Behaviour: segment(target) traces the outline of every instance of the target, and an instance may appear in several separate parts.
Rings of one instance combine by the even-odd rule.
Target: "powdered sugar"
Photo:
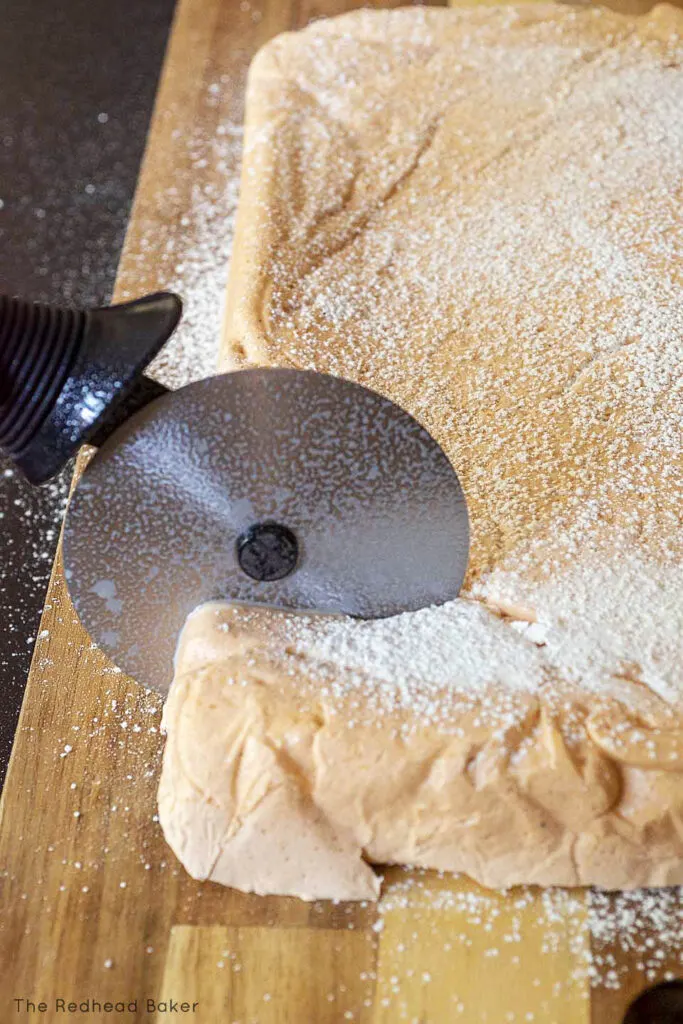
[[[270,281],[261,344],[270,359],[345,375],[386,393],[417,415],[443,445],[463,480],[472,522],[472,554],[466,596],[535,626],[515,628],[467,601],[379,624],[335,623],[296,640],[299,653],[340,664],[363,677],[395,684],[404,702],[437,679],[458,689],[475,690],[492,681],[507,689],[537,688],[550,677],[625,699],[642,683],[667,703],[679,703],[683,588],[680,529],[683,297],[679,275],[681,235],[677,196],[683,174],[683,84],[680,43],[674,34],[651,35],[598,11],[548,13],[547,19],[501,10],[486,15],[461,11],[457,34],[438,12],[388,14],[407,23],[399,50],[377,36],[379,23],[366,16],[371,59],[341,61],[349,45],[343,26],[309,29],[307,47],[283,47],[279,64],[298,89],[278,95],[249,147],[250,202],[273,217],[286,208],[287,232],[262,253]],[[313,103],[301,108],[302,91]]]
[[[565,1002],[570,988],[588,983],[593,986],[617,989],[633,972],[642,974],[644,982],[675,977],[683,952],[683,891],[679,888],[618,893],[520,887],[504,892],[487,891],[469,883],[444,884],[443,878],[413,872],[406,877],[394,876],[384,889],[379,905],[378,930],[383,930],[388,914],[408,914],[415,929],[412,940],[391,948],[398,981],[410,974],[426,938],[436,945],[430,930],[435,927],[436,936],[446,936],[453,949],[479,948],[488,933],[492,945],[482,953],[494,956],[503,970],[511,968],[528,942],[542,954],[563,956],[565,965],[573,965],[552,995]],[[446,932],[443,928],[444,918],[450,924]]]
[[[534,586],[510,573],[494,573],[485,588],[492,605],[520,614],[523,607],[536,608],[537,621],[532,623],[508,615],[500,616],[476,601],[463,600],[383,620],[361,623],[339,618],[311,625],[297,618],[290,626],[290,644],[311,663],[331,663],[347,672],[345,685],[385,690],[389,701],[419,710],[437,712],[427,697],[431,690],[441,696],[448,687],[463,693],[481,693],[490,686],[533,692],[557,677],[598,694],[628,698],[630,683],[643,684],[669,704],[680,703],[680,646],[683,630],[682,575],[680,565],[657,569],[632,552],[623,552],[620,575],[603,564],[566,573],[562,589],[549,581]]]
[[[149,374],[170,388],[177,388],[215,373],[219,347],[227,271],[231,248],[238,191],[243,129],[240,122],[221,120],[212,133],[198,129],[188,136],[174,130],[168,158],[177,166],[178,172],[137,217],[135,246],[126,254],[125,273],[119,292],[120,299],[137,295],[151,264],[160,265],[154,280],[179,293],[184,303],[183,317],[173,336],[150,367]],[[208,83],[202,101],[208,110],[207,120],[213,119],[228,77]],[[170,109],[165,115],[170,118],[174,112]],[[241,117],[241,109],[234,112]]]
[[[680,671],[683,630],[683,568],[677,563],[651,564],[635,551],[626,548],[619,552],[618,569],[603,563],[564,573],[562,587],[546,580],[534,586],[513,572],[493,572],[484,586],[475,588],[499,605],[524,601],[535,608],[541,630],[544,662],[551,671],[586,688],[605,693],[611,689],[617,697],[625,697],[624,681],[629,679],[643,684],[669,704],[679,704],[683,698],[683,682]]]
[[[192,243],[175,264],[168,286],[183,297],[184,307],[183,319],[171,340],[150,367],[150,375],[170,387],[176,388],[215,373],[219,345],[226,284],[226,272],[232,240],[237,199],[242,128],[232,124],[218,125],[216,138],[208,140],[200,136],[189,146],[193,167],[201,168],[205,161],[210,161],[216,177],[206,186],[193,186],[190,208],[185,216],[193,237]]]
[[[395,686],[408,702],[416,689],[432,685],[480,692],[486,685],[495,684],[514,689],[530,689],[538,686],[543,679],[543,660],[536,646],[526,641],[485,608],[475,602],[463,600],[386,619],[361,623],[345,619],[333,619],[309,632],[300,622],[294,638],[296,649],[313,661],[329,662],[351,672],[361,672],[374,682]]]

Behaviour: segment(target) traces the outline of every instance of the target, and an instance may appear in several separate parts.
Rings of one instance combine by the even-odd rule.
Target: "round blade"
[[[177,637],[189,612],[203,602],[219,599],[373,618],[452,600],[459,592],[467,564],[469,534],[465,500],[458,479],[441,448],[414,419],[386,398],[345,380],[313,372],[284,369],[254,369],[213,377],[160,397],[122,426],[94,456],[71,500],[64,535],[65,571],[75,609],[91,636],[127,674],[164,692],[168,689]]]

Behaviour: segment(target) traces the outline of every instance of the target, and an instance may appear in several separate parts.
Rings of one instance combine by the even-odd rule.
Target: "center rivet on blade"
[[[291,574],[297,565],[299,551],[296,536],[289,528],[281,524],[270,521],[253,525],[241,534],[237,542],[237,554],[240,567],[252,579],[263,582],[280,580]]]

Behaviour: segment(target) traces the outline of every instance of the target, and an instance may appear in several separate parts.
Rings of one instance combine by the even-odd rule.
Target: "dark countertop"
[[[106,303],[111,296],[175,0],[65,0],[53,5],[37,0],[5,0],[0,23],[0,292],[46,301],[64,301],[85,305]],[[0,781],[4,778],[61,521],[69,473],[39,491],[29,487],[0,458]]]

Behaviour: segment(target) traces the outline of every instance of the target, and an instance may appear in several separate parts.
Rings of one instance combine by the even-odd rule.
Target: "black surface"
[[[0,292],[43,301],[92,305],[106,302],[110,299],[175,0],[59,0],[4,0],[0,17]],[[43,490],[31,489],[0,460],[0,780],[4,777],[57,538],[70,471]]]
[[[624,1019],[623,1024],[683,1024],[683,981],[676,980],[659,984],[640,995],[631,1005]]]

